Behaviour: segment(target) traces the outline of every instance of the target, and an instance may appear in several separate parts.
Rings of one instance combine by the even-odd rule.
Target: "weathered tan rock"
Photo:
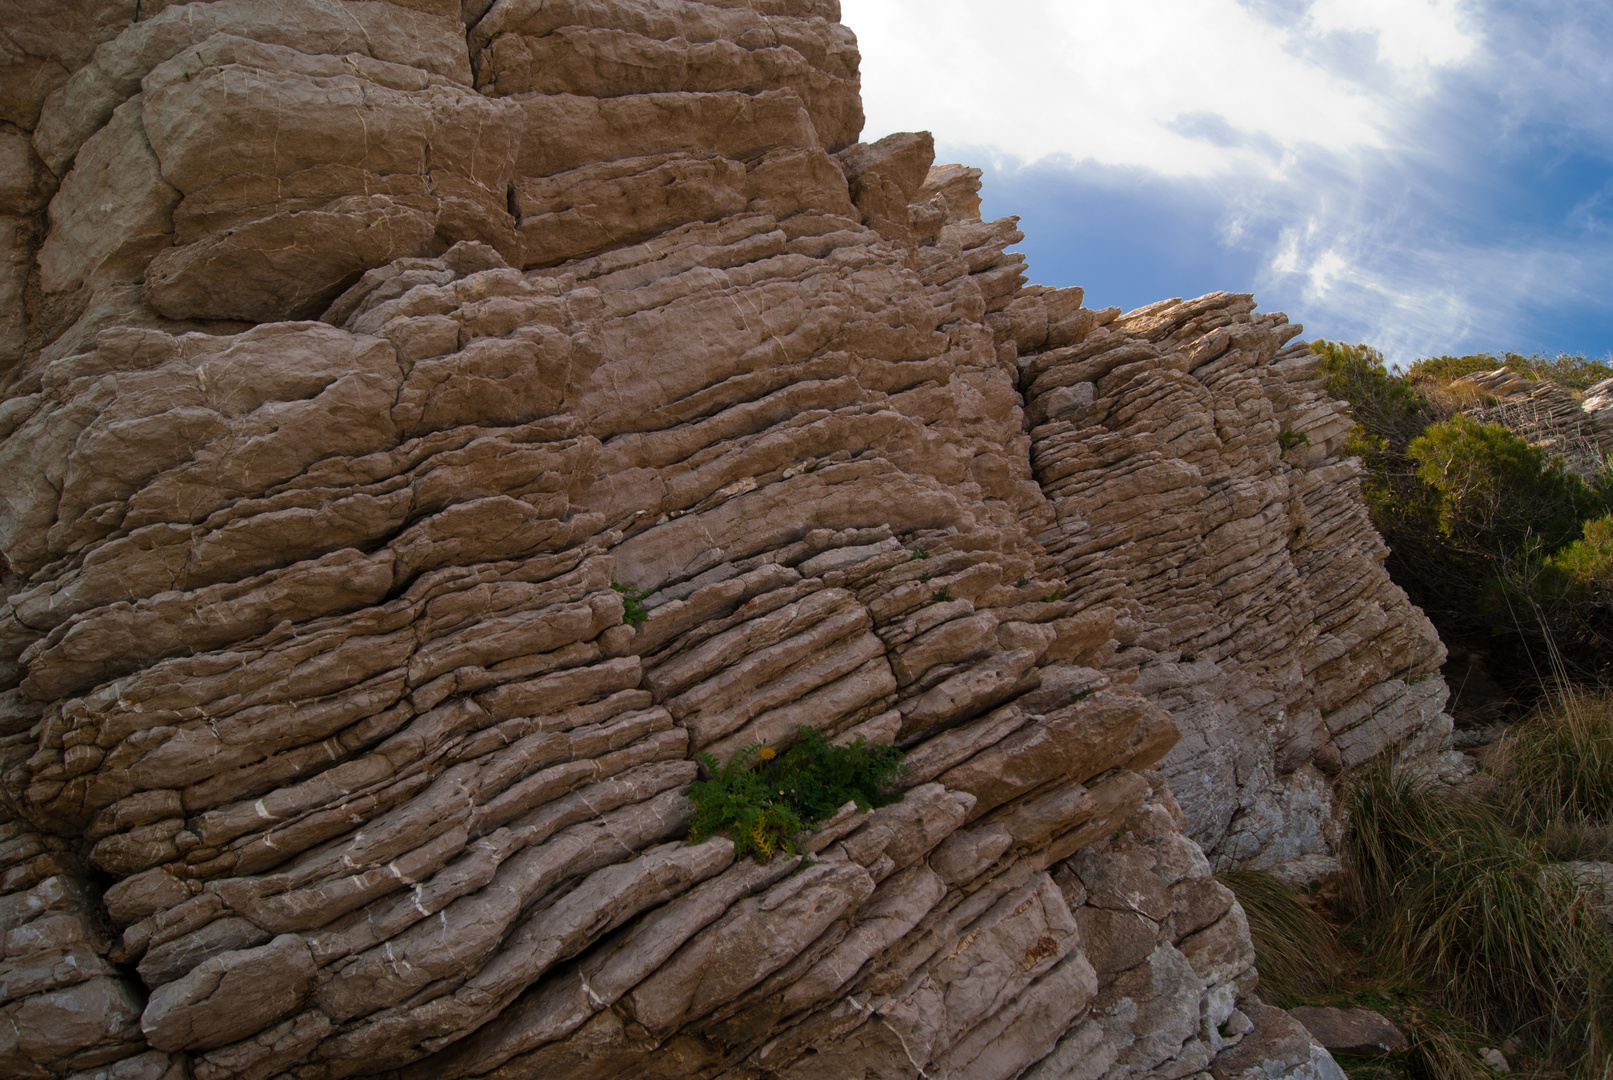
[[[1317,1007],[1299,1007],[1289,1011],[1322,1046],[1331,1052],[1357,1056],[1383,1056],[1409,1047],[1407,1037],[1382,1015],[1372,1010]]]
[[[105,958],[110,946],[94,894],[84,883],[86,871],[64,843],[13,820],[0,825],[0,1010],[0,1063],[9,1075],[21,1077],[61,1076],[140,1055],[146,1047],[139,1029],[140,995]],[[129,1077],[168,1078],[170,1065],[166,1054],[151,1054],[146,1065],[161,1064],[148,1074],[136,1067]]]
[[[1505,398],[1529,394],[1534,387],[1531,379],[1527,376],[1513,371],[1504,366],[1493,371],[1479,371],[1452,381],[1455,384],[1478,389],[1499,398]]]
[[[1299,1080],[1339,1080],[1346,1075],[1325,1049],[1313,1040],[1303,1025],[1282,1010],[1253,1001],[1247,1008],[1243,1026],[1248,1030],[1238,1045],[1222,1052],[1216,1059],[1210,1073],[1218,1080],[1264,1080],[1275,1077],[1293,1077]]]
[[[316,967],[305,943],[294,935],[282,935],[261,948],[220,954],[200,964],[181,979],[158,988],[142,1014],[141,1027],[151,1045],[164,1050],[207,1049],[233,1041],[275,1023],[301,1006]]]
[[[0,100],[5,104],[0,119],[28,131],[36,124],[41,106],[53,92],[90,61],[98,45],[112,39],[136,18],[137,0],[69,0],[63,3],[34,0],[9,5],[4,33],[4,64],[0,68]]]
[[[1037,475],[1059,517],[1041,541],[1062,562],[1076,590],[1126,581],[1109,602],[1128,613],[1115,635],[1142,667],[1135,688],[1170,711],[1185,737],[1164,766],[1203,843],[1300,878],[1326,872],[1336,828],[1329,782],[1313,759],[1356,764],[1399,742],[1413,752],[1435,748],[1448,723],[1441,712],[1447,691],[1435,672],[1444,655],[1434,631],[1378,566],[1385,552],[1354,493],[1358,466],[1335,459],[1350,421],[1310,383],[1317,359],[1301,346],[1282,346],[1297,331],[1280,316],[1256,316],[1248,298],[1219,293],[1190,303],[1170,301],[1125,315],[1099,313],[1078,345],[1045,345],[1019,358],[1028,398]],[[1026,344],[1036,341],[1044,316],[1008,310]],[[1285,432],[1307,436],[1285,451],[1277,438]]]
[[[1607,456],[1613,452],[1613,415],[1607,412],[1606,384],[1598,384],[1586,390],[1583,401],[1572,391],[1548,378],[1533,382],[1504,368],[1491,372],[1476,373],[1456,382],[1470,382],[1494,397],[1467,412],[1480,423],[1500,423],[1529,442],[1542,448],[1549,457],[1560,457],[1567,467],[1587,480],[1594,480],[1605,468]]]
[[[300,0],[107,3],[6,19],[0,213],[8,231],[0,282],[0,507],[0,1064],[29,1080],[668,1077],[1184,1077],[1217,1067],[1259,1024],[1247,923],[1196,844],[1300,874],[1328,862],[1337,822],[1323,771],[1439,738],[1438,641],[1387,580],[1340,447],[1348,422],[1289,339],[1297,330],[1225,293],[1122,315],[1083,308],[1081,291],[1025,286],[1014,221],[980,221],[978,169],[934,165],[927,133],[862,142],[856,49],[833,1]],[[904,798],[868,813],[849,803],[789,857],[735,863],[730,839],[685,844],[699,754],[788,747],[799,725],[905,749]],[[1320,1069],[1308,1042],[1268,1071]]]

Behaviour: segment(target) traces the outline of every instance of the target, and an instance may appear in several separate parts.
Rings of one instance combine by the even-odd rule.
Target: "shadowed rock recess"
[[[1287,1014],[1258,1003],[1247,925],[1210,858],[1308,876],[1330,868],[1338,823],[1330,777],[1379,753],[1437,750],[1448,729],[1437,636],[1388,579],[1342,441],[1350,420],[1323,392],[1296,327],[1231,293],[1122,313],[1084,309],[1081,290],[1025,285],[1014,220],[981,221],[978,170],[934,163],[928,134],[860,143],[859,54],[834,0],[5,0],[1,3],[0,534],[6,603],[0,618],[0,1075],[115,1080],[1022,1077],[1031,1080],[1337,1075]],[[906,797],[870,814],[847,808],[808,838],[810,857],[736,862],[728,839],[686,844],[696,753],[788,744],[799,724],[907,749]],[[647,591],[648,621],[629,625],[615,583]]]

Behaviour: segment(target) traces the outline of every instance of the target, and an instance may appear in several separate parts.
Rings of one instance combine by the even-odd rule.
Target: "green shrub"
[[[1390,573],[1430,615],[1448,644],[1464,644],[1495,656],[1500,667],[1524,675],[1548,670],[1558,658],[1580,673],[1606,663],[1609,651],[1595,640],[1600,626],[1613,618],[1613,590],[1568,587],[1594,575],[1600,534],[1593,528],[1586,543],[1560,560],[1556,555],[1583,537],[1585,524],[1607,515],[1613,486],[1589,484],[1499,424],[1481,424],[1462,414],[1430,423],[1398,453],[1379,439],[1380,453],[1363,455],[1369,471],[1362,487],[1373,521],[1391,547]],[[1360,440],[1379,438],[1358,430]]]
[[[1547,564],[1555,581],[1550,583],[1563,593],[1579,592],[1584,593],[1613,588],[1613,517],[1606,516],[1584,523],[1581,538],[1549,557]]]
[[[1467,552],[1505,562],[1538,547],[1553,553],[1579,534],[1583,521],[1607,511],[1605,500],[1579,477],[1501,424],[1482,424],[1460,414],[1429,426],[1407,446],[1407,457],[1419,466],[1418,475],[1438,496],[1438,527],[1445,536]]]
[[[1480,372],[1495,371],[1508,363],[1506,359],[1488,353],[1460,356],[1444,355],[1418,360],[1406,372],[1407,381],[1413,383],[1429,383],[1443,384]],[[1526,371],[1519,373],[1530,374]]]
[[[1507,353],[1506,358],[1507,365],[1514,370],[1519,370],[1537,379],[1550,379],[1570,388],[1582,391],[1597,383],[1613,377],[1613,369],[1607,362],[1590,360],[1584,355],[1560,354],[1553,359],[1538,354],[1528,357]]]
[[[1390,571],[1430,613],[1448,642],[1464,642],[1496,655],[1498,668],[1511,668],[1515,678],[1604,677],[1613,656],[1613,523],[1606,522],[1613,488],[1605,475],[1593,486],[1504,427],[1459,415],[1432,424],[1407,446],[1406,457],[1417,473],[1367,484],[1374,519],[1396,553]]]
[[[1379,351],[1365,344],[1355,345],[1318,340],[1311,343],[1311,350],[1323,358],[1319,366],[1330,395],[1348,404],[1359,426],[1382,442],[1385,451],[1400,452],[1435,416],[1428,399],[1405,379],[1389,372]]]
[[[900,800],[901,794],[890,789],[903,770],[901,751],[893,747],[870,745],[859,738],[848,746],[833,744],[816,728],[797,726],[798,740],[781,754],[768,747],[748,746],[720,765],[710,754],[699,755],[711,778],[693,783],[690,794],[695,806],[689,842],[698,842],[724,831],[734,840],[737,856],[753,855],[764,861],[778,851],[796,852],[794,836],[823,822],[849,801],[866,810]]]
[[[1613,377],[1613,367],[1604,361],[1590,360],[1584,355],[1560,354],[1554,358],[1539,354],[1527,356],[1507,351],[1499,356],[1487,353],[1456,357],[1447,355],[1419,360],[1408,369],[1406,377],[1409,382],[1445,384],[1474,373],[1497,370],[1503,366],[1532,380],[1550,379],[1569,388],[1582,391],[1594,384]]]
[[[649,616],[643,601],[652,593],[651,589],[642,589],[620,583],[612,579],[611,588],[622,595],[624,604],[623,624],[637,626],[647,623]]]

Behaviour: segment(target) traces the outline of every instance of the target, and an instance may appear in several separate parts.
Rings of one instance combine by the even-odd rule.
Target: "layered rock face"
[[[1121,616],[1123,654],[1142,669],[1136,688],[1171,712],[1185,736],[1164,767],[1198,838],[1217,853],[1301,879],[1337,867],[1329,854],[1337,832],[1329,779],[1398,743],[1409,754],[1437,750],[1450,732],[1446,686],[1437,671],[1446,654],[1431,626],[1380,569],[1386,551],[1359,498],[1360,463],[1339,458],[1351,421],[1315,380],[1316,360],[1282,316],[1255,315],[1249,298],[1222,294],[1184,304],[1173,300],[1127,314],[1082,312],[1083,334],[1058,348],[1016,341],[1037,479],[1056,513],[1056,523],[1038,537],[1074,595],[1102,594]],[[1010,321],[1022,298],[992,320]]]
[[[1025,287],[1013,221],[980,220],[977,171],[934,164],[923,134],[861,143],[855,42],[831,0],[219,1],[187,4],[80,0],[7,9],[8,378],[0,419],[0,540],[8,600],[1,625],[0,1064],[8,1075],[166,1080],[517,1077],[1174,1077],[1327,1064],[1257,1003],[1246,923],[1201,850],[1301,874],[1326,866],[1336,820],[1326,776],[1393,746],[1410,752],[1443,736],[1438,639],[1388,580],[1340,443],[1348,422],[1320,390],[1293,326],[1228,293],[1130,313],[1083,309],[1080,290]],[[728,839],[686,844],[696,754],[789,744],[801,724],[906,749],[905,798],[870,814],[849,806],[804,841],[807,856],[737,862]]]
[[[1480,372],[1454,381],[1486,393],[1487,401],[1466,411],[1479,423],[1499,423],[1551,455],[1561,457],[1568,469],[1591,481],[1604,469],[1613,448],[1613,379],[1590,386],[1581,400],[1573,391],[1547,378],[1534,382],[1504,367],[1492,372]]]

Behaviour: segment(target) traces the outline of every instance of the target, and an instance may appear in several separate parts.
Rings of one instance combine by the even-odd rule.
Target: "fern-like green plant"
[[[821,731],[804,725],[796,727],[798,741],[780,755],[768,747],[746,746],[723,764],[709,754],[698,754],[710,777],[692,784],[690,796],[695,806],[689,842],[697,843],[724,831],[733,839],[738,857],[750,855],[764,862],[777,852],[797,853],[794,836],[823,822],[848,801],[866,810],[898,801],[902,794],[890,788],[904,769],[902,752],[893,747],[866,744],[861,738],[846,746],[831,743]]]
[[[638,626],[648,622],[649,614],[643,602],[653,590],[635,587],[618,582],[613,579],[610,588],[622,595],[624,604],[623,624],[627,625]]]

